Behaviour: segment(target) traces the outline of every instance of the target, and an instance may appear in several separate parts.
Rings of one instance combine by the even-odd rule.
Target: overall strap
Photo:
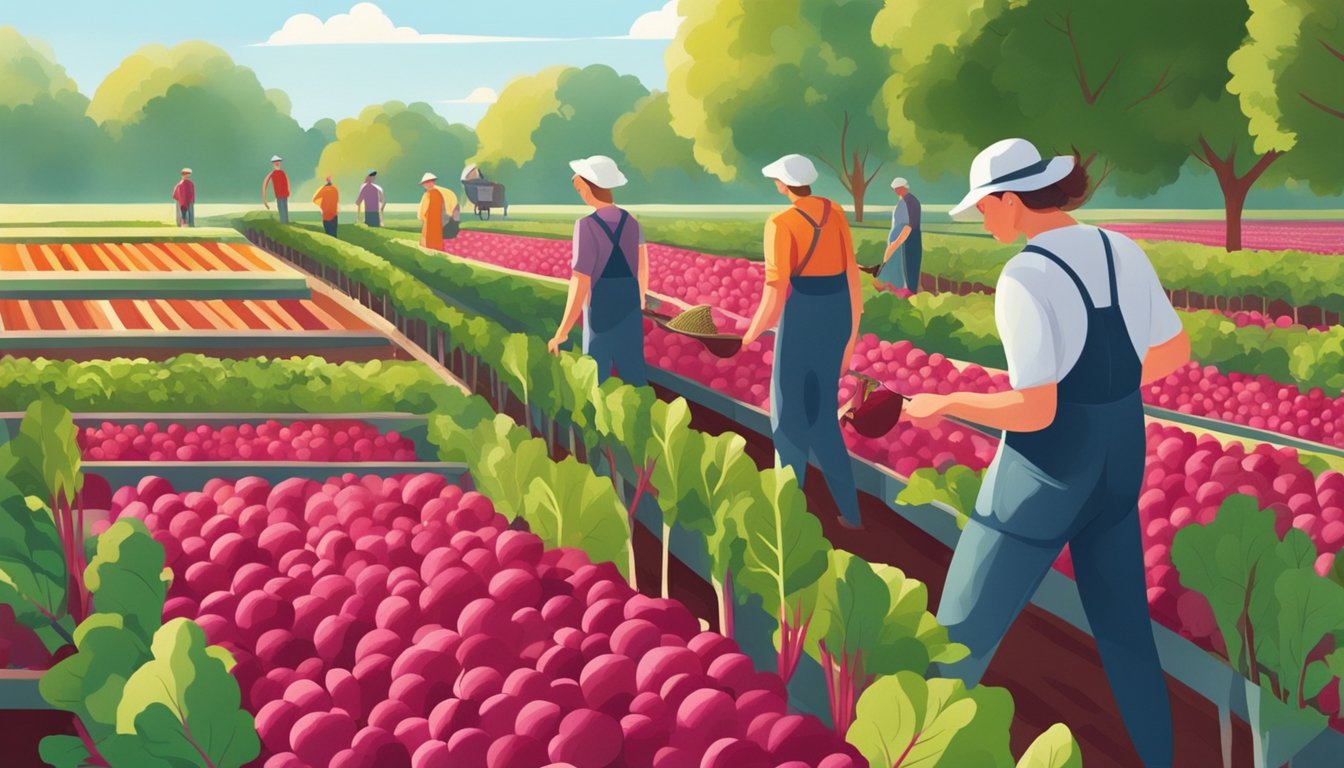
[[[823,200],[824,205],[822,217],[819,223],[814,220],[799,207],[793,207],[808,223],[813,229],[813,235],[809,246],[804,257],[796,269],[792,272],[791,277],[800,275],[812,258],[818,245],[821,233],[829,218],[831,207],[829,200]]]
[[[1028,244],[1023,248],[1023,252],[1035,253],[1044,257],[1061,268],[1074,283],[1089,314],[1096,309],[1085,286],[1075,271],[1055,254],[1039,246]]]
[[[595,212],[589,216],[594,219],[610,240],[613,247],[619,247],[622,233],[629,216],[628,212],[622,209],[621,212],[621,217],[614,232],[603,219]]]
[[[1113,252],[1110,240],[1107,234],[1104,230],[1099,229],[1104,248],[1106,258],[1110,293],[1111,306],[1118,308],[1120,307],[1118,296],[1118,287],[1114,264]]]

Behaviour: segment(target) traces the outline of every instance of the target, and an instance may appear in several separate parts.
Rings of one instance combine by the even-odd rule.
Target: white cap
[[[271,162],[275,162],[282,161],[281,157],[277,155],[273,155],[271,159]]]
[[[192,170],[189,168],[183,168],[181,171],[182,174],[186,174],[188,175],[192,174]]]
[[[902,187],[908,187],[909,185],[908,180],[903,177],[897,177],[891,182],[891,187],[893,190]]]
[[[611,157],[596,155],[587,158],[571,161],[569,165],[575,174],[596,186],[603,189],[611,189],[623,186],[629,182]]]
[[[467,164],[464,169],[461,176],[461,180],[465,181],[480,177],[479,170],[477,164]]]
[[[1024,139],[1014,138],[1000,141],[980,152],[973,161],[969,173],[970,192],[948,213],[954,218],[974,218],[970,214],[980,200],[992,193],[1034,191],[1048,186],[1066,177],[1074,169],[1075,161],[1072,156],[1058,156],[1045,161],[1035,146]]]
[[[422,184],[432,181],[436,181],[437,177],[431,172],[426,172],[423,176],[420,182]]]
[[[794,187],[811,185],[818,179],[818,173],[812,161],[806,157],[796,154],[790,154],[782,157],[764,168],[762,172],[765,177],[782,181],[787,185]]]

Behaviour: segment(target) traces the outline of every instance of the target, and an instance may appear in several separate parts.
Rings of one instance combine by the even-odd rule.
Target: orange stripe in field
[[[323,318],[311,301],[302,299],[289,301],[286,308],[305,329],[310,331],[323,330],[335,330],[329,323],[329,318]]]
[[[211,271],[211,266],[196,254],[176,243],[161,243],[159,247],[169,252],[178,262],[183,264],[192,272]]]
[[[137,311],[149,327],[149,329],[158,332],[166,332],[170,330],[169,328],[155,311],[150,302],[146,300],[132,300]]]
[[[266,310],[261,301],[255,300],[244,300],[245,306],[253,312],[261,322],[265,329],[275,331],[285,330],[285,326],[281,324]]]
[[[123,246],[119,244],[108,243],[103,245],[105,254],[114,256],[123,263],[127,265],[127,271],[133,272],[152,271],[160,271],[132,246]]]
[[[162,303],[182,319],[186,329],[209,330],[214,328],[215,324],[198,310],[194,302],[186,300],[166,300]]]
[[[209,248],[203,243],[192,243],[185,245],[200,258],[219,264],[221,270],[232,272],[241,272],[248,271],[244,265],[240,265],[233,259],[221,254],[215,249]]]
[[[18,247],[14,244],[0,243],[0,270],[9,271],[23,271],[23,263],[19,255]]]
[[[170,244],[186,258],[190,258],[193,262],[201,265],[203,271],[228,271],[226,266],[213,254],[206,250],[198,250],[187,244],[176,244]]]
[[[57,260],[55,255],[49,247],[45,245],[38,245],[30,249],[30,254],[36,267],[37,271],[59,271],[61,268]]]
[[[243,300],[237,299],[229,299],[224,301],[228,307],[240,320],[246,328],[254,330],[263,330],[268,326],[259,318],[253,310],[249,308]]]
[[[315,317],[319,324],[319,329],[326,330],[340,330],[344,325],[338,320],[329,314],[315,302],[311,300],[301,300],[303,306],[309,313]]]
[[[187,266],[179,263],[177,259],[165,250],[159,244],[153,243],[141,243],[138,248],[144,253],[151,254],[162,264],[161,268],[165,271],[171,271],[176,272],[189,271]]]
[[[106,300],[90,300],[84,302],[86,311],[94,329],[99,330],[121,330],[118,324],[114,324],[108,317],[113,313],[109,304]]]
[[[220,311],[215,300],[203,300],[194,302],[193,306],[208,321],[210,330],[241,330],[236,328],[230,317]]]
[[[171,271],[167,265],[155,254],[141,244],[115,244],[111,245],[124,255],[139,261],[147,265],[149,271]]]
[[[244,330],[248,327],[245,321],[233,311],[224,300],[215,299],[203,302],[209,309],[224,319],[224,325],[219,327],[227,329]]]
[[[72,315],[67,306],[70,302],[58,300],[52,302],[52,307],[59,319],[60,329],[69,331],[79,330],[78,324]]]
[[[106,271],[105,267],[90,244],[81,243],[63,246],[63,252],[72,260],[77,271]]]
[[[245,260],[254,266],[259,271],[275,271],[273,262],[268,258],[264,257],[260,251],[254,247],[249,245],[225,243],[210,244],[223,252],[228,252]]]
[[[125,262],[102,244],[90,244],[91,255],[88,260],[90,264],[99,263],[105,265],[107,271],[118,272],[128,271]]]
[[[330,316],[334,318],[338,323],[337,327],[352,330],[365,330],[370,329],[369,325],[346,307],[340,302],[324,294],[315,294],[313,299],[314,303]]]
[[[46,331],[58,331],[65,330],[60,317],[56,311],[51,300],[38,299],[29,301],[36,320],[35,329]]]
[[[314,330],[310,326],[313,321],[310,315],[297,305],[297,301],[291,300],[277,300],[271,302],[269,306],[279,319],[287,324],[290,330],[297,331],[303,331]]]
[[[73,263],[64,251],[67,246],[43,246],[44,252],[48,256],[48,260],[51,264],[56,265],[56,270],[67,271],[74,271],[74,267]]]
[[[21,317],[19,330],[35,331],[41,329],[36,316],[28,300],[17,300],[16,307]]]
[[[124,328],[128,330],[149,330],[151,326],[149,322],[143,317],[133,300],[117,299],[110,302],[111,306],[116,317]]]
[[[37,259],[41,258],[40,249],[36,248],[30,249],[28,245],[20,244],[17,250],[24,271],[30,272],[45,271],[37,266]]]
[[[132,258],[129,251],[113,244],[104,243],[95,245],[95,251],[103,260],[109,264],[111,269],[122,272],[135,272],[144,271],[138,262]]]
[[[65,308],[70,314],[75,326],[80,330],[96,330],[96,325],[90,316],[89,307],[89,302],[84,300],[69,300],[64,302]]]
[[[276,330],[295,331],[300,331],[304,329],[287,313],[283,310],[278,301],[272,300],[261,300],[256,303],[261,309],[269,314],[280,327]]]
[[[0,323],[2,321],[6,330],[23,330],[21,326],[21,316],[17,309],[16,303],[11,300],[0,300]]]

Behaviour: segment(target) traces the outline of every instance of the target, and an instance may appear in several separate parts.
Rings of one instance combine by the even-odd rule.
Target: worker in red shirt
[[[273,170],[266,175],[263,181],[262,195],[264,207],[269,211],[268,188],[273,187],[280,223],[288,223],[288,201],[290,194],[290,184],[286,173],[282,168],[282,158],[275,154],[271,159]]]
[[[177,217],[177,226],[182,227],[194,227],[194,213],[195,191],[194,184],[190,178],[192,172],[190,168],[183,168],[181,172],[181,179],[172,192],[172,198],[176,201]]]

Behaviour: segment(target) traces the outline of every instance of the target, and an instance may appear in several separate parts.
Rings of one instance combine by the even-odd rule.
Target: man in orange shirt
[[[268,189],[273,187],[279,216],[280,223],[288,223],[288,201],[290,194],[290,186],[286,172],[281,168],[282,158],[275,154],[271,159],[273,170],[267,174],[263,181],[262,197],[264,206],[269,210]]]
[[[744,348],[776,324],[771,389],[771,421],[778,465],[792,468],[802,488],[810,456],[815,458],[841,514],[840,525],[854,530],[862,526],[850,457],[841,432],[837,412],[839,380],[847,371],[857,337],[862,306],[861,285],[850,231],[842,206],[812,194],[810,185],[819,177],[813,163],[802,155],[788,155],[764,168],[763,175],[774,180],[777,190],[790,201],[791,207],[771,217],[765,228],[765,284],[760,305],[743,339]]]
[[[318,190],[313,199],[314,204],[319,206],[322,217],[324,230],[326,234],[333,237],[337,237],[337,217],[339,202],[339,194],[337,188],[333,185],[331,177],[327,176],[323,186]]]

